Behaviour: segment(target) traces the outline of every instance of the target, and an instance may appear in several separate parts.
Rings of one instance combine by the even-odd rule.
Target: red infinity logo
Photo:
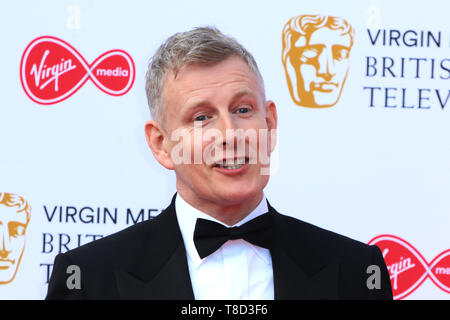
[[[394,299],[403,299],[417,289],[428,277],[443,291],[450,293],[450,249],[444,251],[437,256],[428,264],[425,259],[410,243],[396,236],[390,235],[380,235],[369,241],[368,245],[377,245],[382,251],[390,276],[393,291]]]
[[[20,67],[20,75],[22,86],[28,97],[37,103],[47,105],[58,103],[73,95],[89,78],[101,90],[109,95],[118,96],[126,94],[132,86],[135,78],[135,66],[131,57],[127,52],[117,49],[108,51],[99,56],[92,64],[88,64],[81,54],[67,42],[52,36],[42,36],[32,41],[25,50],[22,56]]]

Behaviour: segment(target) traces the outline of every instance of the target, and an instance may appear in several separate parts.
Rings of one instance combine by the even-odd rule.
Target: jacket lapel
[[[339,261],[322,261],[314,251],[311,241],[311,237],[308,237],[307,230],[291,230],[293,223],[277,212],[269,205],[269,211],[273,213],[274,223],[274,242],[271,251],[274,279],[274,294],[276,300],[301,299],[338,299],[338,289]]]
[[[176,217],[175,208],[175,195],[170,205],[148,224],[148,229],[145,233],[146,237],[143,241],[140,248],[133,248],[136,252],[137,258],[130,264],[124,268],[117,269],[115,273],[119,294],[122,299],[175,299],[177,300],[194,299],[187,262],[186,253]]]
[[[132,249],[136,252],[136,258],[126,266],[116,268],[115,272],[119,296],[123,299],[148,299],[193,300],[194,296],[190,279],[185,249],[175,212],[175,195],[170,205],[165,210],[146,226],[145,236],[141,244]],[[274,224],[274,242],[271,251],[274,279],[274,292],[276,300],[299,299],[338,299],[338,289],[339,261],[322,261],[315,252],[306,228],[301,233],[299,229],[291,230],[293,224],[269,205],[269,211],[273,214]]]

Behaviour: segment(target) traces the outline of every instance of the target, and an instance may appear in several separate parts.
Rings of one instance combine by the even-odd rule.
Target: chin
[[[260,195],[265,187],[266,183],[259,183],[252,184],[231,184],[223,187],[222,190],[218,190],[221,198],[229,204],[232,203],[240,203],[254,198]]]
[[[319,92],[314,94],[314,100],[316,105],[325,107],[332,106],[336,104],[338,100],[340,92],[333,92],[325,93]]]

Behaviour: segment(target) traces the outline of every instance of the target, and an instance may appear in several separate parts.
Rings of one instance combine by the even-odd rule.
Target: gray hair
[[[149,65],[146,75],[146,93],[151,115],[153,119],[159,122],[164,122],[163,103],[163,89],[168,71],[173,71],[176,76],[181,67],[196,63],[207,65],[213,65],[221,62],[234,55],[241,57],[244,60],[260,81],[264,93],[263,80],[253,56],[240,44],[233,38],[225,35],[214,27],[199,27],[186,32],[177,33],[168,38],[158,49],[151,59]]]

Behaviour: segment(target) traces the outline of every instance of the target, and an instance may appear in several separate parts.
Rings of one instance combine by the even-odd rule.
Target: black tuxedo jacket
[[[155,218],[137,224],[119,232],[56,256],[46,299],[194,299],[187,262],[185,247],[176,217],[174,196],[170,205]],[[269,211],[273,217],[274,239],[273,246],[270,250],[272,256],[275,299],[392,299],[392,291],[388,272],[379,248],[367,245],[279,213],[269,205]],[[81,289],[68,289],[67,281],[71,274],[66,272],[69,265],[79,265],[81,278]],[[367,273],[368,265],[378,265],[381,271],[380,289],[369,289],[367,285],[368,279],[373,273]]]

